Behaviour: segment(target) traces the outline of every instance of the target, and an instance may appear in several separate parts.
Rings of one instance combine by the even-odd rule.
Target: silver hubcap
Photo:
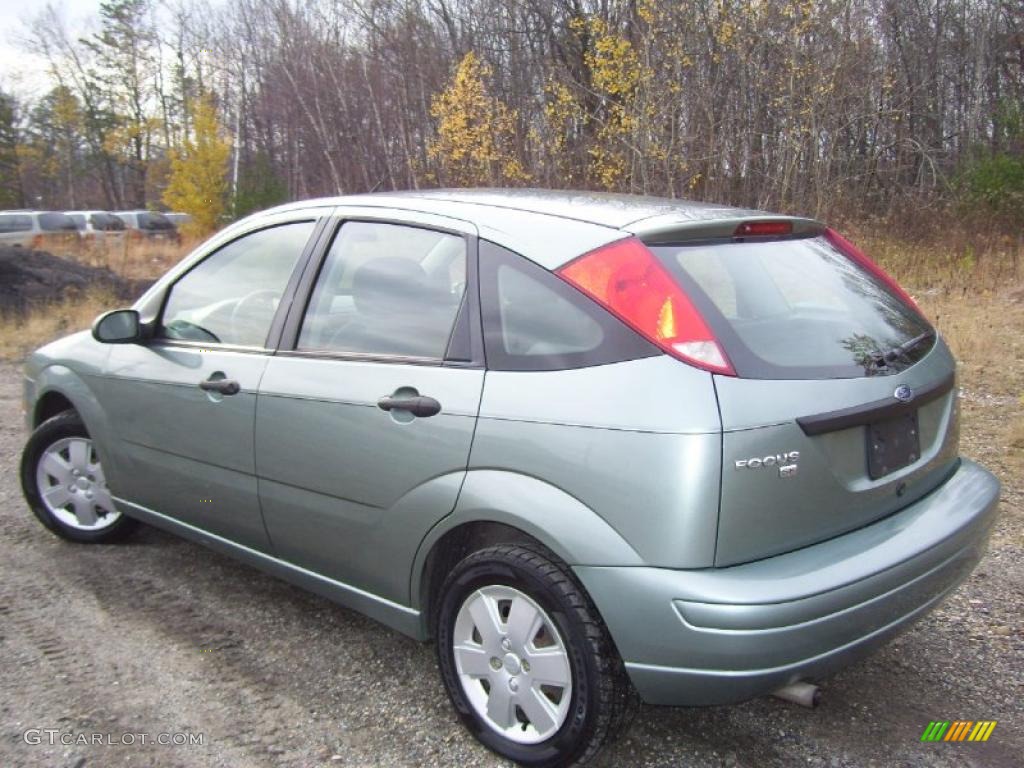
[[[568,715],[572,691],[572,674],[566,647],[553,621],[529,596],[513,588],[495,585],[480,588],[466,598],[456,618],[453,640],[454,660],[461,684],[468,700],[482,720],[502,736],[519,743],[530,744],[544,741],[558,731]]]
[[[114,507],[101,466],[90,439],[78,437],[60,439],[50,445],[42,454],[37,465],[36,480],[38,489],[46,509],[61,522],[70,527],[81,530],[95,531],[107,528],[119,519],[120,514]]]

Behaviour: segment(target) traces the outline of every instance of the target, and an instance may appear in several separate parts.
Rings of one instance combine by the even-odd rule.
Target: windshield
[[[922,358],[932,348],[935,336],[926,321],[878,279],[841,253],[824,237],[758,242],[727,242],[651,247],[653,251],[691,297],[718,336],[739,377],[771,379],[843,378],[894,373],[903,370]]]
[[[12,232],[31,231],[32,227],[32,221],[29,215],[0,215],[0,232],[4,232],[8,233]]]

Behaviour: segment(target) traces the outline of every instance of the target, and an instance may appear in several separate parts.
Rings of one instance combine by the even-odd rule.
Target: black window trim
[[[504,246],[484,239],[480,248],[480,278],[481,312],[488,370],[518,372],[560,371],[581,369],[658,356],[664,354],[662,350],[647,340],[583,292],[548,269]],[[548,285],[557,293],[598,322],[605,334],[605,338],[597,348],[581,352],[547,355],[510,355],[505,352],[498,293],[498,268],[503,265],[509,266]]]
[[[185,348],[254,354],[274,354],[280,339],[285,317],[290,307],[299,280],[310,259],[317,253],[328,216],[314,211],[305,211],[293,218],[272,220],[242,231],[228,240],[221,242],[193,263],[165,287],[160,298],[160,305],[152,324],[152,335],[147,341],[149,346]],[[165,338],[157,335],[162,325],[167,302],[175,286],[195,269],[226,247],[249,235],[278,227],[313,222],[314,227],[295,265],[283,292],[263,346],[237,345],[228,343]]]
[[[403,364],[457,368],[483,369],[485,364],[481,322],[478,271],[478,235],[464,230],[446,226],[435,221],[435,215],[399,209],[385,209],[378,215],[363,212],[354,213],[338,210],[326,220],[315,256],[306,263],[292,299],[290,308],[284,322],[275,354],[285,357],[390,364]],[[297,348],[299,335],[314,291],[334,241],[345,223],[387,224],[425,229],[462,238],[466,245],[466,288],[463,304],[456,315],[443,358],[429,358],[412,356],[346,352],[331,350],[309,350]],[[448,358],[452,351],[452,341],[460,322],[469,322],[471,355],[469,360]],[[413,218],[402,218],[403,212],[432,219],[429,223]],[[464,306],[467,316],[462,318]]]

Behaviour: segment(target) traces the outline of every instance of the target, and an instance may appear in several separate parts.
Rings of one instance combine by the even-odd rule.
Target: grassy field
[[[98,288],[71,296],[55,296],[53,301],[35,306],[27,313],[0,315],[0,360],[18,360],[38,346],[66,334],[89,327],[97,315],[104,311],[125,304],[111,290]],[[107,269],[128,280],[155,280],[176,263],[196,245],[195,241],[183,242],[179,245],[136,241],[110,246],[84,243],[72,252],[56,252],[58,256],[69,257],[83,264]]]

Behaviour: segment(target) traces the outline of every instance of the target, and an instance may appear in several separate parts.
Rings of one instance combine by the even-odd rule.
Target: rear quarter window
[[[481,296],[487,367],[494,370],[560,370],[586,367],[658,355],[660,351],[575,288],[547,270],[515,253],[488,241],[480,241]]]

